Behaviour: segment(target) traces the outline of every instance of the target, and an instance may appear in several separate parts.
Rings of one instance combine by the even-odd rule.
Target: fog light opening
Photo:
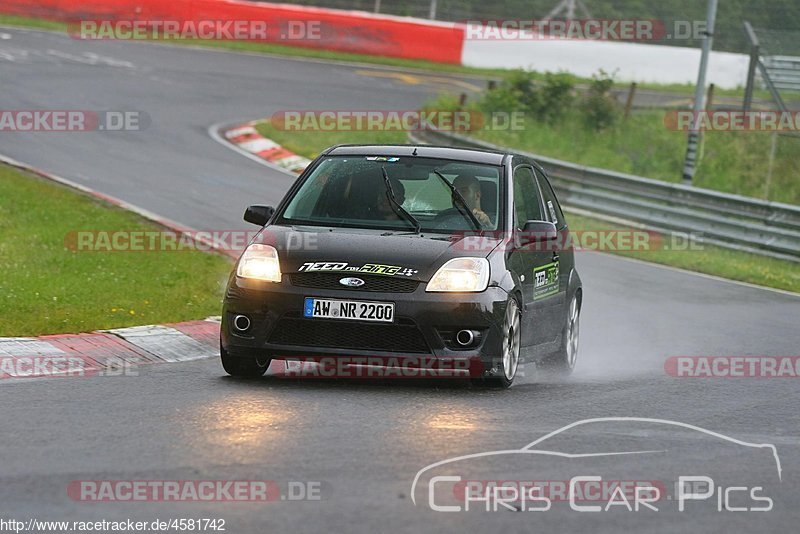
[[[240,332],[245,332],[249,329],[251,325],[251,321],[247,316],[243,315],[236,315],[233,321],[233,324],[235,329]]]
[[[465,330],[467,329],[458,331],[455,337],[455,340],[458,345],[462,347],[469,347],[475,345],[479,341],[480,337],[480,333],[476,331],[472,330]]]

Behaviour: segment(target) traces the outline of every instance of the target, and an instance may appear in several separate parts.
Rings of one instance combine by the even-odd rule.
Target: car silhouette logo
[[[358,278],[350,277],[339,279],[339,283],[347,287],[359,287],[365,284],[364,280]]]

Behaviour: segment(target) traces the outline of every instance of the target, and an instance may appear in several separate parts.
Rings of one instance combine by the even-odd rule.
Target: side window
[[[529,220],[541,220],[542,218],[538,190],[532,168],[524,166],[515,169],[514,174],[514,195],[515,225],[519,229]]]
[[[537,170],[536,174],[540,189],[543,197],[547,220],[554,223],[558,229],[563,228],[566,224],[565,218],[552,188],[547,179]]]

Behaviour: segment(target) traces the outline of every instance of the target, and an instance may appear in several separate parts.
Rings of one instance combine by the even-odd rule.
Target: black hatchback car
[[[568,374],[576,364],[582,289],[572,250],[563,246],[568,225],[543,169],[537,163],[517,154],[428,146],[347,146],[329,147],[303,172],[278,207],[250,206],[244,220],[264,227],[239,258],[229,280],[224,300],[221,330],[221,358],[225,371],[234,376],[261,376],[272,359],[362,358],[366,362],[385,361],[435,362],[444,368],[463,369],[479,382],[504,388],[512,384],[520,362],[536,361]]]

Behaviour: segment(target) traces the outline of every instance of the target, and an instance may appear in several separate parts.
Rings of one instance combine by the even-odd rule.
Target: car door
[[[515,244],[509,256],[509,265],[515,277],[519,280],[522,291],[523,328],[521,330],[521,344],[528,347],[551,341],[556,337],[552,320],[552,303],[547,295],[547,287],[542,285],[542,277],[546,277],[552,272],[553,254],[548,247],[518,245],[517,237],[528,220],[546,220],[543,211],[543,206],[533,167],[526,164],[515,167],[513,174],[513,230],[516,237],[511,241]]]
[[[540,169],[535,169],[538,187],[542,197],[545,219],[555,225],[559,233],[559,238],[554,245],[552,257],[552,261],[558,263],[559,281],[558,292],[549,297],[549,302],[552,306],[554,314],[553,320],[556,328],[555,334],[560,333],[560,328],[564,323],[563,313],[566,309],[567,291],[571,272],[574,267],[574,252],[571,247],[565,249],[562,245],[567,242],[566,237],[568,230],[566,221],[553,189],[547,178]]]

